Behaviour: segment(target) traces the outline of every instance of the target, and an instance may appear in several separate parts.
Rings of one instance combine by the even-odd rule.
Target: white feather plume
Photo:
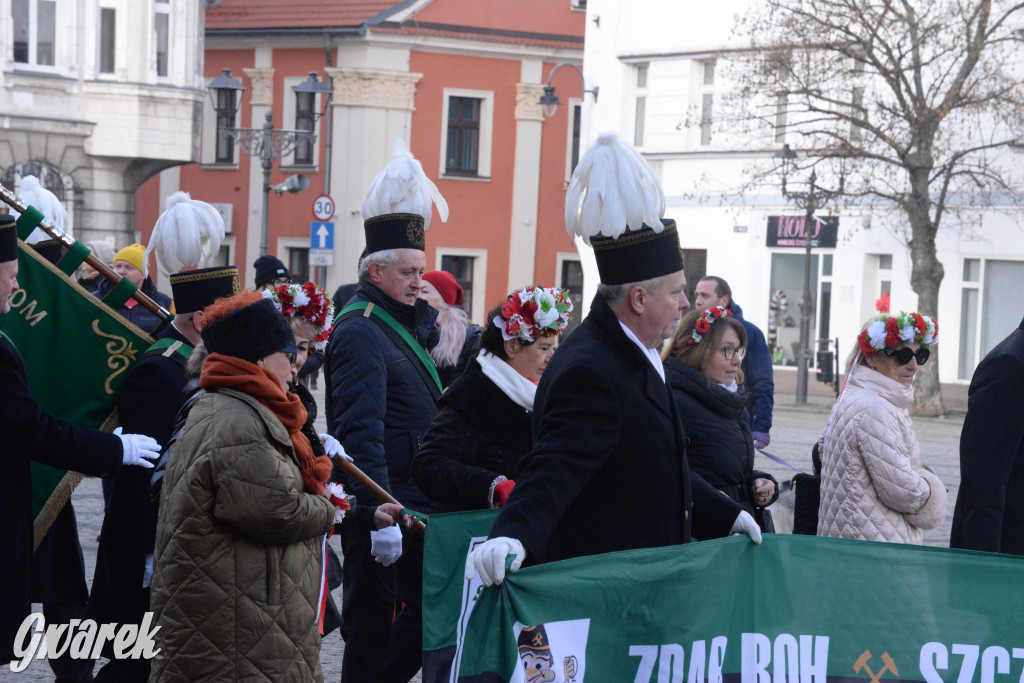
[[[448,206],[435,185],[424,173],[421,165],[408,150],[403,139],[397,138],[394,142],[392,158],[382,172],[378,174],[372,182],[362,207],[362,216],[364,220],[382,215],[396,213],[410,213],[422,216],[424,220],[424,227],[429,228],[432,211],[432,204],[436,204],[441,221],[446,223],[448,216]]]
[[[595,143],[580,160],[571,178],[565,203],[565,224],[568,233],[578,235],[589,245],[591,237],[600,235],[617,239],[627,228],[635,230],[646,224],[659,233],[664,227],[661,219],[665,211],[665,195],[652,169],[635,149],[614,132],[600,134]]]
[[[29,175],[22,177],[18,195],[25,204],[33,206],[37,209],[56,227],[71,236],[71,221],[68,213],[54,194],[42,186],[37,177]],[[26,243],[33,244],[51,239],[50,235],[42,229],[37,227],[29,236]],[[11,214],[16,218],[21,214],[12,209]]]
[[[149,254],[155,251],[160,265],[167,273],[174,273],[191,266],[208,267],[218,253],[225,234],[225,227],[221,215],[208,203],[192,199],[188,193],[178,191],[167,199],[165,211],[157,221],[144,258],[144,275],[148,269]]]

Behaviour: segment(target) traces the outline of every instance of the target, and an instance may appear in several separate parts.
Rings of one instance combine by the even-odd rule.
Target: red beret
[[[422,277],[433,285],[447,304],[454,306],[461,306],[463,301],[463,289],[458,283],[453,275],[445,271],[426,271]]]

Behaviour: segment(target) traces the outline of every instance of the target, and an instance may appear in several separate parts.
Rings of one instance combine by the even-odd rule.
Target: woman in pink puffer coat
[[[932,318],[915,313],[895,316],[884,315],[871,322],[858,338],[860,358],[835,409],[825,434],[822,461],[818,535],[866,540],[922,544],[924,530],[937,527],[945,518],[947,497],[945,487],[935,475],[922,467],[919,446],[908,411],[913,395],[912,381],[918,367],[926,362],[937,336],[937,325]]]

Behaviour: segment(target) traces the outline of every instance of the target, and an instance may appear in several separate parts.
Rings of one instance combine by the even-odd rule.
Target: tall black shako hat
[[[238,269],[233,266],[228,267],[216,267],[180,272],[169,276],[176,312],[181,315],[199,311],[213,303],[217,299],[234,295],[240,292]]]
[[[254,363],[258,360],[279,351],[296,352],[296,343],[290,322],[278,311],[270,299],[261,299],[260,301],[241,307],[205,326],[200,333],[206,348],[212,353],[218,353],[238,358]]]
[[[0,214],[0,263],[18,260],[18,255],[16,220],[14,217],[8,214]]]
[[[399,138],[394,141],[393,155],[386,167],[373,179],[362,207],[366,244],[365,255],[392,249],[425,249],[425,231],[429,226],[433,204],[436,203],[441,222],[446,222],[448,215],[448,206],[435,185],[425,174],[420,163],[410,154],[403,139]]]
[[[683,264],[675,221],[662,218],[665,210],[664,193],[652,169],[634,148],[615,133],[603,133],[582,158],[573,173],[567,193],[565,211],[566,230],[571,234],[576,234],[594,248],[601,284],[616,285],[644,281],[683,270]]]
[[[522,650],[545,651],[550,650],[550,643],[544,625],[524,627],[521,631],[517,639],[517,649]]]

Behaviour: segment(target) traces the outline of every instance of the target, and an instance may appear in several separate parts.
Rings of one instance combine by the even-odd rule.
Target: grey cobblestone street
[[[923,462],[934,470],[950,491],[946,520],[942,526],[925,534],[925,544],[944,547],[948,546],[951,519],[959,484],[959,438],[963,420],[963,413],[954,413],[942,418],[914,418],[914,425],[920,443]],[[827,422],[832,403],[832,399],[813,396],[809,397],[810,405],[795,407],[792,395],[777,395],[769,451],[808,472],[811,468],[811,448]],[[102,522],[102,496],[99,479],[86,478],[72,497],[79,523],[80,538],[85,556],[87,579],[90,585],[95,563],[97,542]],[[340,679],[343,642],[336,630],[324,639],[321,657],[325,681],[336,681]],[[34,661],[23,674],[13,674],[5,666],[0,672],[0,681],[37,682],[52,681],[53,677],[46,661]],[[756,467],[774,474],[781,481],[791,478],[794,472],[758,454]],[[322,409],[324,396],[321,390],[314,392]],[[341,588],[335,591],[336,601],[341,602]],[[341,555],[337,539],[333,539],[335,550]]]

